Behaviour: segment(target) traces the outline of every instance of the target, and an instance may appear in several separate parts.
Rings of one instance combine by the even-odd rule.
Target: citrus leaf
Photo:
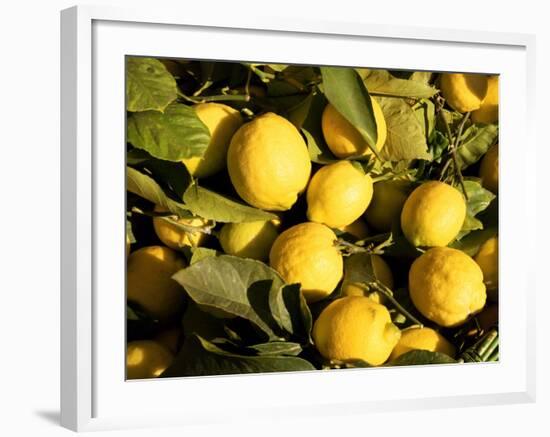
[[[145,150],[151,155],[157,158],[170,161],[180,161],[186,158],[202,156],[207,148],[210,140],[210,132],[204,123],[200,120],[192,107],[177,103],[168,106],[163,113],[152,111],[139,112],[131,114],[127,121],[127,139],[134,147]]]
[[[210,257],[214,257],[218,255],[218,252],[214,249],[203,247],[192,247],[191,250],[192,255],[189,264],[192,265],[200,261],[205,258]]]
[[[484,228],[486,229],[476,230],[471,232],[460,240],[453,242],[450,247],[461,250],[470,256],[474,256],[478,252],[481,245],[489,239],[497,235],[498,229],[494,227]]]
[[[271,220],[277,217],[276,215],[247,205],[194,184],[188,187],[183,196],[183,200],[187,208],[196,215],[198,215],[208,220],[215,220],[216,222],[229,223],[227,222],[235,223],[257,221],[266,221]]]
[[[412,108],[417,119],[428,142],[434,130],[435,126],[435,107],[434,103],[430,100],[426,99],[422,99],[415,104]]]
[[[360,133],[376,156],[379,157],[379,152],[375,146],[378,138],[376,121],[375,119],[370,95],[361,78],[357,72],[352,68],[330,67],[321,67],[324,94],[337,111],[353,125]]]
[[[445,354],[438,352],[434,352],[423,350],[413,350],[401,355],[386,365],[391,366],[421,365],[438,364],[442,364],[457,363],[457,361]]]
[[[308,114],[302,125],[301,131],[305,138],[311,161],[320,164],[328,164],[339,160],[333,155],[325,141],[321,126],[322,114],[328,102],[322,93],[318,93],[313,96]]]
[[[131,244],[135,243],[137,241],[134,234],[132,228],[132,224],[131,222],[127,217],[126,222],[126,233],[128,240]]]
[[[460,240],[471,231],[483,229],[483,223],[475,216],[479,213],[485,210],[496,196],[491,192],[482,187],[480,180],[476,178],[473,178],[464,180],[464,186],[468,195],[467,206],[467,212],[465,220],[457,239]]]
[[[498,138],[498,129],[497,125],[489,124],[473,124],[466,129],[462,135],[460,145],[456,152],[457,156],[457,161],[461,169],[463,169],[476,162],[487,152],[491,145],[495,144]]]
[[[383,160],[395,161],[417,159],[430,159],[431,155],[428,152],[428,148],[425,135],[413,109],[402,99],[382,97],[378,99],[386,121],[387,129],[387,136],[386,143],[381,153]]]
[[[152,58],[148,58],[128,57],[126,64],[126,104],[127,110],[132,112],[152,110],[163,112],[167,106],[177,98],[177,85],[174,78],[160,61]]]
[[[300,344],[292,342],[288,342],[274,341],[275,342],[261,343],[247,348],[253,351],[259,355],[265,356],[274,355],[287,355],[296,356],[303,350]]]
[[[437,89],[427,84],[417,80],[409,80],[397,78],[385,70],[358,69],[359,73],[368,89],[369,93],[384,96],[412,98],[428,98],[432,97],[437,93]]]
[[[262,355],[256,356],[242,355],[224,350],[219,346],[198,336],[193,336],[186,339],[181,350],[170,367],[163,373],[162,377],[197,376],[276,372],[310,370],[315,370],[314,366],[306,360],[292,356]]]

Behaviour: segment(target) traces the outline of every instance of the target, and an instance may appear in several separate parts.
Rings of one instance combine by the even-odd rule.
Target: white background
[[[3,196],[0,232],[0,337],[0,433],[9,436],[29,435],[54,436],[71,434],[58,426],[59,378],[59,10],[72,5],[70,0],[28,1],[4,5],[0,18],[1,46],[0,83],[0,192]],[[550,409],[548,326],[544,321],[550,302],[546,285],[548,232],[543,225],[550,222],[546,205],[548,185],[545,167],[549,157],[547,140],[539,128],[537,167],[539,192],[537,241],[539,255],[526,253],[539,268],[537,311],[538,395],[536,404],[526,405],[334,417],[308,418],[286,422],[277,419],[266,425],[217,426],[210,430],[195,428],[186,435],[259,435],[263,436],[313,434],[320,436],[352,434],[421,435],[434,431],[451,436],[520,433],[536,428],[541,431],[529,434],[542,435],[548,428],[543,417]],[[219,9],[226,10],[229,24],[233,15],[267,14],[337,20],[394,24],[537,33],[537,105],[540,113],[548,112],[549,90],[546,77],[549,70],[550,37],[543,2],[525,0],[508,7],[504,1],[424,1],[358,2],[342,0],[323,2],[270,2],[220,1]],[[97,4],[146,5],[184,7],[196,15],[216,8],[217,1],[197,2],[195,7],[184,1],[96,1]],[[116,436],[183,435],[182,430],[116,432]],[[539,124],[546,125],[546,117],[535,115]],[[518,232],[535,233],[535,229],[518,229]],[[522,144],[517,144],[518,153],[522,153]]]

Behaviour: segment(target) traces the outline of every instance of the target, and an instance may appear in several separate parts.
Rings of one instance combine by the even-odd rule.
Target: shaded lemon
[[[198,246],[203,242],[207,235],[199,229],[206,225],[207,221],[199,217],[191,218],[171,218],[179,224],[186,226],[186,229],[182,228],[159,216],[153,218],[153,223],[154,229],[159,239],[167,246],[173,249],[178,250],[185,246],[190,246],[194,247]],[[154,208],[156,212],[165,212],[167,211],[158,206]],[[198,228],[195,230],[192,228]]]
[[[487,91],[479,109],[472,112],[471,117],[472,121],[476,123],[495,123],[498,121],[499,103],[499,93],[498,84],[499,79],[497,75],[491,76],[487,79]]]
[[[390,356],[390,360],[394,360],[400,356],[412,350],[424,350],[432,352],[440,352],[454,358],[456,351],[454,346],[449,341],[436,331],[430,328],[424,327],[412,327],[401,331],[401,338],[393,350]]]
[[[374,183],[373,188],[373,198],[365,213],[365,218],[368,224],[379,231],[386,232],[390,231],[394,222],[398,222],[403,206],[407,198],[408,192],[408,183],[401,181],[388,180]]]
[[[159,376],[169,367],[173,360],[173,356],[171,352],[159,343],[151,340],[130,341],[127,346],[126,365],[126,373],[127,379],[139,379],[154,378]]]
[[[220,243],[225,253],[246,258],[250,258],[263,261],[268,259],[271,247],[278,235],[277,229],[277,225],[270,221],[253,221],[255,222],[232,223],[224,224],[220,232],[219,237]]]
[[[491,146],[483,158],[481,162],[479,174],[483,187],[496,194],[498,194],[498,184],[499,180],[498,159],[499,152],[498,151],[498,144]]]
[[[483,100],[487,92],[487,76],[482,74],[442,73],[440,81],[440,87],[441,93],[451,107],[457,111],[462,113],[476,110],[480,108]]]

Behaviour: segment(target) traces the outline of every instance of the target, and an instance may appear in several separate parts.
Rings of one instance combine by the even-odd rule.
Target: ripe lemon
[[[481,269],[483,273],[483,279],[486,286],[487,290],[494,290],[498,288],[498,271],[499,273],[498,264],[498,237],[492,237],[482,244],[474,259]]]
[[[154,317],[161,319],[167,319],[178,313],[183,302],[184,292],[180,285],[170,277],[185,266],[185,262],[175,250],[161,246],[148,246],[135,251],[128,257],[127,278],[127,299],[140,305],[142,309]]]
[[[321,313],[313,325],[313,340],[318,350],[325,359],[344,361],[358,359],[363,360],[374,366],[382,364],[386,361],[400,337],[400,331],[391,321],[390,315],[386,307],[364,297],[351,296],[337,299],[328,305]]]
[[[400,214],[407,197],[407,193],[408,183],[401,181],[388,180],[377,182],[373,185],[373,197],[371,202],[365,213],[365,218],[368,224],[379,231],[386,232],[390,231],[394,222],[399,220]]]
[[[263,261],[268,259],[270,250],[278,234],[276,225],[270,221],[253,221],[255,222],[233,223],[228,223],[223,226],[220,232],[219,238],[221,246],[225,253],[246,258],[250,258]]]
[[[483,100],[487,92],[487,76],[480,74],[445,73],[441,75],[440,86],[441,94],[452,108],[459,112],[468,112],[476,110],[480,108]]]
[[[390,360],[393,360],[402,355],[412,350],[424,350],[432,352],[440,352],[452,357],[456,354],[455,348],[451,343],[435,330],[425,327],[412,327],[401,331],[401,338],[393,350],[390,356]]]
[[[227,158],[228,171],[233,185],[241,198],[251,205],[261,209],[281,211],[290,209],[297,199],[298,195],[306,189],[311,170],[311,164],[305,142],[296,128],[284,118],[273,113],[267,113],[240,127],[234,136],[229,147]]]
[[[278,272],[287,283],[300,283],[303,295],[308,303],[317,301],[331,294],[343,276],[343,257],[334,244],[337,237],[331,229],[324,225],[316,223],[306,222],[294,226],[281,233],[275,241],[271,249],[269,257],[270,266]]]
[[[198,230],[195,231],[191,230],[187,231],[179,227],[160,217],[153,217],[153,223],[154,229],[159,239],[167,246],[173,249],[178,250],[185,246],[191,246],[195,247],[200,245],[206,237],[205,233]],[[197,217],[188,219],[184,218],[175,219],[176,222],[191,228],[195,227],[200,228],[204,226],[207,222],[205,219]],[[154,208],[156,212],[166,212],[158,206]]]
[[[487,92],[481,104],[480,108],[472,112],[471,117],[473,122],[480,123],[494,123],[498,121],[499,99],[498,80],[498,76],[490,76],[487,80]]]
[[[377,279],[392,290],[394,285],[392,271],[382,257],[374,254],[360,253],[347,258],[344,267],[344,278],[341,289],[342,295],[347,296],[366,296],[378,303],[383,303],[384,299],[383,295],[376,291],[368,291],[362,283],[364,281],[369,282],[369,269],[367,269],[368,263],[372,263],[372,267],[374,275]]]
[[[336,163],[324,166],[315,173],[311,180],[307,190],[307,217],[311,221],[325,224],[330,227],[339,228],[349,225],[359,218],[364,212],[372,199],[373,185],[371,177],[356,167],[349,161],[340,161]]]
[[[410,296],[416,308],[427,318],[444,327],[453,327],[464,323],[470,315],[479,312],[486,303],[486,288],[483,282],[483,274],[476,262],[462,251],[446,247],[436,247],[430,249],[414,261],[409,272],[409,290]]]
[[[339,230],[348,234],[354,237],[358,240],[364,239],[368,237],[369,233],[368,227],[366,223],[361,219],[357,219],[349,225],[339,228]]]
[[[481,162],[479,175],[481,179],[483,187],[494,193],[498,193],[498,183],[499,179],[498,164],[498,145],[492,145],[487,152],[483,158]]]
[[[449,185],[439,181],[430,181],[424,183],[415,189],[405,201],[401,214],[401,226],[404,234],[409,242],[415,246],[445,246],[455,239],[461,229],[466,216],[466,205],[465,200],[461,192]]]
[[[163,346],[157,342],[149,340],[142,340],[138,341],[132,341],[127,344],[126,373],[127,379],[137,379],[154,378],[160,376],[171,364],[173,360],[173,356],[171,352]]]
[[[339,158],[357,157],[371,155],[372,151],[368,144],[360,133],[344,116],[340,114],[332,104],[328,104],[323,111],[321,124],[323,135],[328,146],[334,155]],[[379,151],[384,147],[387,135],[387,128],[385,119],[381,107],[373,97],[371,100],[377,129],[377,141],[375,145],[376,150]]]
[[[223,169],[226,164],[226,160],[227,150],[232,137],[237,130],[243,123],[242,117],[238,111],[224,104],[210,102],[197,104],[193,106],[199,119],[207,126],[211,136],[209,144],[203,156],[184,159],[183,162],[193,177],[201,178],[213,175]]]

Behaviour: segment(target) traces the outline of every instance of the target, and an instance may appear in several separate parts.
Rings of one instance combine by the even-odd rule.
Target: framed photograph
[[[72,430],[203,424],[280,417],[531,402],[535,401],[533,275],[521,249],[534,241],[516,230],[535,223],[526,206],[535,202],[534,171],[525,158],[535,149],[530,109],[534,100],[534,36],[524,35],[300,20],[280,21],[270,18],[228,23],[221,17],[195,18],[168,12],[76,7],[62,11],[62,176],[62,331],[61,423]]]

